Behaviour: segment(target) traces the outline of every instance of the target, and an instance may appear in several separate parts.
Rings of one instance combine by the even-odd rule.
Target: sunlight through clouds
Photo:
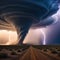
[[[0,45],[13,45],[18,43],[18,36],[16,31],[12,31],[4,30],[0,30]]]

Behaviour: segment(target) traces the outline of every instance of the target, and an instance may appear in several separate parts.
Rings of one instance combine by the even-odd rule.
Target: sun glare
[[[14,45],[18,43],[18,36],[16,31],[3,30],[0,30],[0,45]]]

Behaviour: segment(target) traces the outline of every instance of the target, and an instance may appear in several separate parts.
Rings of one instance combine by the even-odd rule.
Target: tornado
[[[58,9],[58,4],[57,0],[0,0],[0,29],[6,29],[11,30],[9,29],[14,30],[14,27],[16,29],[18,36],[19,44],[23,44],[23,41],[28,32],[30,28],[35,29],[48,26],[49,25],[55,22],[54,21],[53,17],[51,17],[52,15],[56,13],[59,8]]]

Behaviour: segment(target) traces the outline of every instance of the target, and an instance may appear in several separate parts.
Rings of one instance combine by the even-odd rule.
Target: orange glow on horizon
[[[18,43],[18,36],[16,31],[3,30],[0,30],[0,45],[14,45]]]

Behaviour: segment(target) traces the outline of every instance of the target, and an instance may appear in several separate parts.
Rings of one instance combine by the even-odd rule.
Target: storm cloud
[[[54,14],[57,13],[57,12],[59,8],[58,9],[58,4],[57,0],[1,0],[0,3],[0,29],[16,30],[18,34],[19,38],[18,37],[19,43],[19,44],[23,44],[22,43],[30,28],[36,28],[45,27],[54,23],[54,21],[55,21],[53,17],[50,17]]]

